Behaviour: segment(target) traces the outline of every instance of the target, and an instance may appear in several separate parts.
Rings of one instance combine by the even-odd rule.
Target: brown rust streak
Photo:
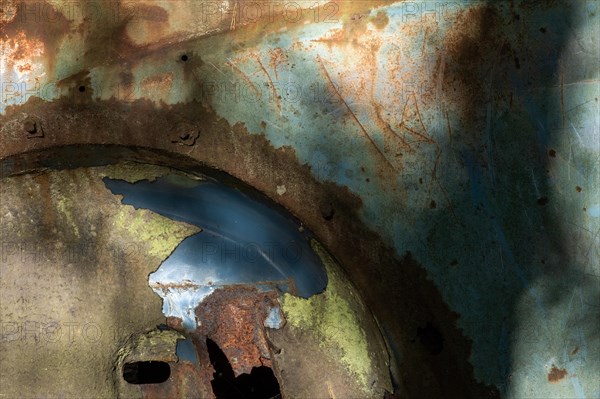
[[[381,108],[379,104],[374,104],[375,111],[375,115],[379,126],[387,133],[391,134],[399,140],[404,148],[411,152],[415,151],[411,145],[399,134],[391,128],[390,124],[384,121],[381,115]]]
[[[281,113],[281,106],[277,92],[276,88],[268,72],[261,61],[259,56],[255,53],[254,56],[260,67],[266,76],[272,89],[272,93],[274,98],[275,103],[280,113]]]
[[[405,150],[414,154],[414,150],[410,144],[399,134],[391,127],[390,123],[384,120],[381,114],[381,106],[376,99],[374,91],[378,76],[377,73],[377,66],[375,61],[371,62],[371,77],[370,96],[375,112],[375,121],[387,136],[384,136],[384,142],[391,134],[391,139],[396,141]],[[384,144],[384,153],[387,146]],[[377,15],[379,17],[381,13],[380,11]],[[398,168],[402,167],[401,163]],[[372,56],[374,60],[373,54]]]
[[[239,74],[242,78],[253,90],[257,97],[261,96],[260,95],[260,92],[253,82],[250,79],[233,61],[227,61],[226,64],[228,65]],[[212,65],[217,69],[216,66]]]
[[[452,147],[452,131],[449,119],[448,112],[449,111],[445,110],[445,113],[447,125],[449,139],[450,147]]]
[[[452,203],[449,198],[447,191],[437,177],[437,169],[442,151],[439,147],[434,165],[431,175],[431,179],[428,190],[430,196],[431,195],[432,187],[434,180],[442,192],[444,198],[448,205],[450,211],[456,224],[459,224],[459,219],[454,210],[454,207]]]
[[[429,26],[425,29],[424,36],[422,46],[421,58],[424,59],[426,47],[426,43],[429,30]]]
[[[357,124],[362,132],[376,150],[381,157],[388,166],[394,170],[395,170],[393,164],[389,161],[385,155],[379,148],[358,119],[345,100],[341,95],[335,86],[320,57],[317,54],[317,60],[327,80],[334,91],[336,95],[344,105],[348,111],[350,115]]]
[[[404,128],[412,134],[417,137],[422,139],[424,141],[433,144],[436,142],[426,134],[427,130],[422,120],[420,112],[418,106],[418,100],[415,93],[411,93],[405,104],[402,114],[402,121],[400,126]],[[413,129],[412,129],[405,125],[404,117],[411,97],[414,99],[415,107],[417,114],[417,118],[422,128],[425,133],[423,134],[419,133]]]
[[[286,58],[286,56],[282,48],[279,47],[272,50],[269,50],[270,60],[270,64],[274,71],[275,76],[275,80],[278,81],[278,73],[277,66],[282,62],[282,58]]]

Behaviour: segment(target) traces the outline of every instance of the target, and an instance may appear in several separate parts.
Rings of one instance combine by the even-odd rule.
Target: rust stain
[[[424,58],[425,56],[427,39],[429,31],[429,25],[425,30],[423,39],[422,44],[421,54],[421,58]]]
[[[281,109],[280,98],[277,92],[276,87],[274,84],[272,79],[268,72],[264,66],[258,55],[255,55],[255,58],[264,74],[265,74],[269,82],[270,88],[271,86],[273,98],[278,109],[281,114]]]
[[[219,28],[218,33],[226,32],[229,38],[233,39],[231,42],[233,47],[243,42],[245,48],[249,48],[257,46],[263,41],[264,35],[268,33],[285,31],[308,23],[327,22],[331,23],[336,22],[348,23],[346,21],[355,22],[351,19],[358,15],[365,15],[373,9],[379,7],[392,4],[389,0],[369,0],[367,1],[330,1],[325,4],[321,4],[317,11],[314,7],[302,7],[302,15],[298,18],[292,15],[294,12],[289,11],[285,13],[283,7],[274,7],[273,12],[263,13],[261,17],[251,23],[245,22],[243,26],[239,26],[239,22],[235,22],[235,30],[230,30],[232,25],[231,21],[227,21],[226,26]],[[366,24],[367,18],[362,18],[359,22],[361,26]]]
[[[396,164],[394,169],[399,172],[403,167],[402,158],[402,150],[413,154],[415,151],[409,143],[398,133],[392,129],[391,125],[382,118],[380,106],[376,104],[375,107],[375,121],[382,130],[384,134],[384,151],[392,156]]]
[[[54,55],[59,53],[64,38],[73,30],[72,23],[55,7],[47,1],[37,2],[19,2],[7,3],[8,9],[15,14],[11,18],[5,17],[0,20],[0,48],[9,49],[9,53],[2,56],[7,58],[8,64],[15,64],[15,61],[27,61],[20,64],[22,69],[26,70],[25,64],[32,63],[32,59],[45,55],[41,60],[46,66],[45,72],[49,75],[53,75],[55,59]],[[52,14],[52,19],[47,15]]]
[[[579,347],[577,346],[570,352],[570,356],[573,356],[578,353],[579,349]]]
[[[367,31],[367,19],[355,17],[345,21],[342,28],[337,28],[332,30],[324,37],[318,39],[310,40],[313,42],[321,42],[326,44],[330,47],[334,45],[345,45],[350,44],[356,47],[361,45],[358,39],[364,39],[368,36]]]
[[[448,135],[449,139],[450,147],[452,147],[452,132],[451,125],[449,119],[448,112],[446,109],[445,113],[447,125]]]
[[[565,378],[565,376],[568,374],[565,368],[561,369],[557,368],[557,366],[553,364],[551,369],[547,376],[548,380],[552,383],[555,383]]]
[[[173,86],[173,81],[174,77],[172,72],[168,73],[150,76],[143,79],[140,85],[141,92],[140,96],[151,99],[162,98],[164,95],[164,93],[169,93]]]
[[[378,36],[374,34],[373,30],[368,28],[370,22],[376,29],[381,30],[388,24],[389,20],[385,12],[380,11],[373,17],[367,17],[370,9],[365,9],[357,8],[355,12],[341,15],[339,19],[342,23],[342,27],[330,30],[325,36],[317,39],[311,40],[313,42],[319,42],[327,44],[330,48],[334,45],[352,45],[354,49],[368,48],[371,47],[376,50],[380,45]]]
[[[560,105],[561,115],[562,127],[564,128],[565,117],[564,100],[564,74],[561,70],[560,75]]]
[[[0,45],[2,48],[2,57],[6,60],[8,69],[15,68],[21,73],[32,70],[32,63],[45,53],[45,47],[43,42],[36,38],[28,39],[24,31],[21,31],[11,38],[4,35],[0,38]]]
[[[378,29],[381,30],[385,28],[388,24],[389,23],[389,19],[387,15],[384,11],[378,11],[376,15],[375,16],[370,18],[370,22]]]
[[[52,188],[49,181],[47,174],[41,174],[36,177],[36,181],[39,186],[39,193],[42,200],[43,205],[44,209],[43,216],[44,224],[50,228],[55,224],[55,211],[56,207],[51,196]]]
[[[270,58],[270,67],[274,70],[275,78],[278,82],[278,72],[277,67],[281,64],[285,62],[289,62],[287,54],[282,50],[284,49],[277,47],[279,48],[271,49],[268,51]]]

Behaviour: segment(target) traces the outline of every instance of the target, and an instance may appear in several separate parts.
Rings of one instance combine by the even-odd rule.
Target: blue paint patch
[[[182,177],[166,176],[151,182],[146,180],[135,183],[104,178],[105,185],[115,194],[123,194],[123,203],[139,208],[145,208],[172,219],[192,224],[202,228],[201,232],[186,238],[149,278],[149,283],[153,290],[163,298],[163,313],[167,316],[180,317],[186,329],[196,329],[195,309],[201,301],[219,287],[240,284],[254,284],[258,289],[288,292],[306,298],[323,291],[327,284],[327,275],[323,264],[310,245],[311,235],[289,216],[260,200],[231,187],[209,180],[200,181]]]
[[[184,340],[178,340],[176,346],[176,353],[179,362],[186,361],[190,362],[197,365],[199,362],[196,350],[194,345],[189,337]]]
[[[267,317],[265,321],[264,322],[264,326],[270,328],[274,329],[278,329],[282,327],[283,323],[283,318],[281,313],[281,309],[278,307],[274,307],[272,308],[271,308]]]

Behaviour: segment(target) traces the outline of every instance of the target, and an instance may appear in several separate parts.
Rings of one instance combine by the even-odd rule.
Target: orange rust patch
[[[548,380],[552,383],[555,383],[565,378],[565,376],[569,373],[567,373],[566,369],[560,369],[556,367],[557,366],[553,364],[551,369],[547,376]]]
[[[53,73],[55,59],[54,55],[58,53],[64,39],[71,29],[71,22],[61,13],[59,9],[46,1],[34,2],[4,2],[1,7],[7,11],[7,15],[0,15],[0,43],[9,68],[17,64],[13,61],[27,61],[19,64],[32,63],[32,57],[44,57],[40,60],[46,67],[45,71],[48,77]],[[52,13],[52,19],[48,18],[46,13]],[[8,48],[8,54],[3,50]]]
[[[18,34],[12,37],[0,37],[0,45],[3,49],[3,56],[6,60],[8,69],[15,67],[21,74],[32,70],[32,64],[34,59],[40,57],[44,52],[44,44],[39,40],[35,38],[30,39],[26,37],[25,32],[21,31]]]
[[[352,16],[349,20],[344,21],[342,28],[335,29],[323,38],[314,40],[316,42],[323,42],[330,46],[336,44],[348,44],[350,43],[355,46],[357,45],[365,39],[367,35],[367,25],[368,19],[361,15],[357,14]]]
[[[23,65],[18,65],[16,66],[18,71],[21,73],[28,72],[32,70],[32,67],[30,63],[27,63]]]

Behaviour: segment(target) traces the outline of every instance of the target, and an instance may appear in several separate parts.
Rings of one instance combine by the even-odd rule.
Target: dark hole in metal
[[[431,354],[436,355],[440,353],[443,349],[443,343],[444,339],[440,331],[429,322],[424,328],[419,327],[417,330],[417,334],[423,347],[428,350]]]
[[[181,57],[181,60],[185,62],[186,61],[188,60],[188,56],[185,54],[184,53]]]
[[[273,398],[280,398],[281,396],[279,384],[271,368],[263,366],[252,368],[251,374],[242,374],[235,378],[233,370],[226,356],[215,342],[207,338],[207,346],[211,363],[215,369],[214,378],[211,382],[212,389],[217,399],[240,398],[262,399]]]
[[[156,384],[165,382],[169,377],[171,372],[169,364],[161,361],[140,361],[136,362],[126,363],[123,368],[123,377],[129,384]]]
[[[85,92],[86,89],[85,86],[79,86],[78,90],[81,92]]]

